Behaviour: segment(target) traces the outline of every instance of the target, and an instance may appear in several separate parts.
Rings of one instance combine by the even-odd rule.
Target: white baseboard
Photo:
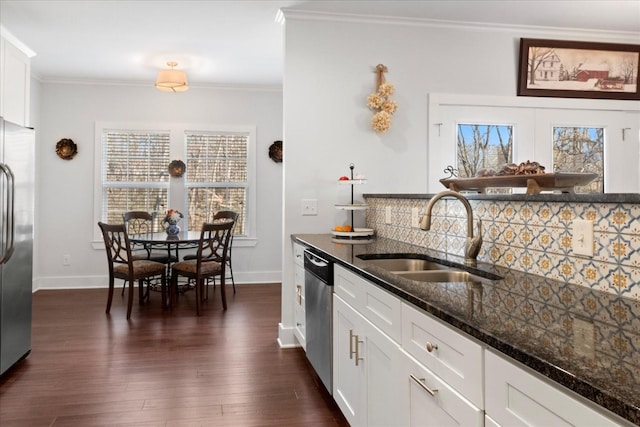
[[[277,342],[281,348],[291,348],[300,347],[299,343],[295,337],[294,332],[294,327],[285,327],[282,323],[278,323],[278,337]]]
[[[41,290],[66,289],[108,288],[108,275],[101,275],[99,276],[57,276],[41,277],[34,279],[34,291]],[[234,273],[234,280],[237,285],[246,284],[277,283],[281,283],[281,279],[282,275],[280,271],[267,272],[240,272]]]

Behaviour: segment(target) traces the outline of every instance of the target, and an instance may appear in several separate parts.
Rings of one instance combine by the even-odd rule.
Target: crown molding
[[[637,43],[640,32],[614,31],[560,27],[516,25],[480,22],[443,20],[423,18],[339,13],[319,11],[304,11],[288,8],[281,8],[281,19],[286,24],[287,19],[297,20],[338,22],[383,25],[414,26],[433,28],[452,29],[468,31],[487,31],[516,32],[531,35],[541,34],[547,37],[551,34],[555,34],[560,37],[578,37],[587,40],[594,39],[616,41],[623,43]]]

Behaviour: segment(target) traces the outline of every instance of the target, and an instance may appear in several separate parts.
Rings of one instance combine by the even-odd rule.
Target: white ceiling
[[[191,85],[255,85],[280,86],[282,81],[283,29],[276,19],[279,8],[292,8],[307,13],[366,15],[412,19],[440,20],[580,29],[638,34],[640,44],[640,0],[478,0],[364,1],[317,0],[305,1],[271,0],[196,0],[111,0],[0,0],[0,25],[37,54],[32,60],[32,72],[44,81],[113,81],[152,84],[158,70],[166,67],[166,61],[174,60],[187,72]]]

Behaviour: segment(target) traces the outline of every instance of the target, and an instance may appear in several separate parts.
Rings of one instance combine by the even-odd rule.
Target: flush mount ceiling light
[[[155,87],[162,91],[175,92],[182,92],[188,90],[188,84],[185,72],[183,71],[173,69],[178,63],[171,61],[166,63],[170,68],[170,69],[158,71]]]

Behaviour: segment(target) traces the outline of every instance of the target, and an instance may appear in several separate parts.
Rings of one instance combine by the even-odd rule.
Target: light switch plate
[[[392,222],[392,210],[391,206],[386,206],[385,211],[385,224],[391,224]]]
[[[317,215],[317,199],[302,199],[302,215]]]
[[[572,222],[572,247],[574,254],[587,256],[589,257],[593,257],[593,245],[594,241],[593,222],[588,220],[577,219]]]

